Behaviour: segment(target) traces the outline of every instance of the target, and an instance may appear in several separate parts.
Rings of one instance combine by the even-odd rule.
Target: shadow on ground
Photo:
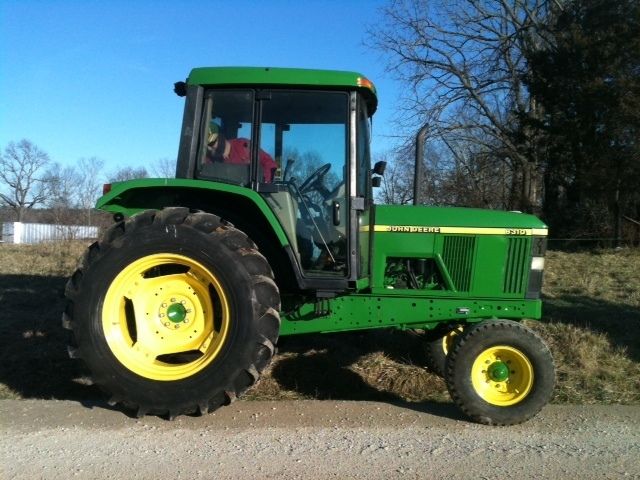
[[[0,279],[0,305],[2,306],[0,316],[0,382],[23,398],[62,399],[80,400],[99,397],[100,393],[96,387],[83,385],[75,381],[83,375],[78,362],[70,361],[67,352],[67,331],[61,328],[61,316],[64,306],[63,293],[67,278],[21,275],[2,275]]]
[[[367,332],[351,332],[336,334],[315,334],[282,338],[279,343],[279,357],[270,374],[282,388],[299,393],[301,396],[319,399],[348,400],[373,400],[391,402],[401,402],[405,399],[392,392],[375,388],[360,375],[350,368],[365,356],[378,351],[385,360],[406,365],[425,365],[424,351],[419,337],[408,332],[400,332],[389,330],[379,330]]]
[[[371,401],[384,402],[415,411],[452,419],[464,419],[463,413],[449,400],[443,381],[434,375],[426,372],[423,366],[426,362],[422,336],[408,331],[396,331],[388,329],[334,334],[315,334],[280,338],[279,352],[269,376],[281,389],[292,392],[301,397],[324,400]],[[418,391],[430,401],[409,401],[397,392]],[[372,372],[366,371],[368,358],[373,357],[374,364],[371,368]],[[376,382],[378,376],[387,377],[380,383]]]

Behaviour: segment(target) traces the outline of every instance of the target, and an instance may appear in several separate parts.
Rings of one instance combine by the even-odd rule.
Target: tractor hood
[[[378,231],[468,234],[547,235],[547,226],[535,216],[518,212],[510,212],[494,210],[452,207],[444,207],[384,205],[376,207],[374,231]]]

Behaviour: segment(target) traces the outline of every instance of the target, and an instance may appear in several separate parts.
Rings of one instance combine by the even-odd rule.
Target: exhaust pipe
[[[419,205],[422,203],[422,188],[421,181],[423,173],[424,145],[428,128],[428,124],[424,124],[418,132],[416,137],[415,156],[414,188],[413,191],[413,205]]]

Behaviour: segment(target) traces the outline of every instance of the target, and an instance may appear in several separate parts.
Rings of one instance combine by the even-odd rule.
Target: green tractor
[[[431,369],[444,377],[453,401],[472,419],[485,424],[510,425],[532,418],[549,401],[555,382],[554,363],[545,342],[518,321],[541,318],[540,293],[548,228],[535,216],[514,212],[420,206],[373,205],[372,187],[379,186],[385,164],[370,165],[370,124],[377,105],[376,89],[366,77],[352,72],[272,68],[195,68],[186,81],[174,84],[177,95],[186,97],[175,179],[142,179],[107,185],[96,207],[114,214],[115,223],[87,250],[67,285],[63,326],[72,331],[69,354],[86,362],[95,383],[111,396],[111,400],[144,415],[204,414],[231,402],[256,382],[273,357],[279,336],[386,328],[425,330],[430,337],[428,349]]]

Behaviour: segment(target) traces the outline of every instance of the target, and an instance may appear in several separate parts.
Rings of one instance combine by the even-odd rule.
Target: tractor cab
[[[185,117],[177,171],[177,178],[197,179],[228,184],[257,192],[271,209],[285,233],[300,277],[322,279],[329,289],[341,290],[347,283],[367,276],[368,236],[368,230],[358,228],[366,219],[371,200],[370,137],[370,117],[377,106],[373,84],[357,73],[289,69],[229,68],[193,69],[186,84],[180,85],[177,91],[187,96]]]

